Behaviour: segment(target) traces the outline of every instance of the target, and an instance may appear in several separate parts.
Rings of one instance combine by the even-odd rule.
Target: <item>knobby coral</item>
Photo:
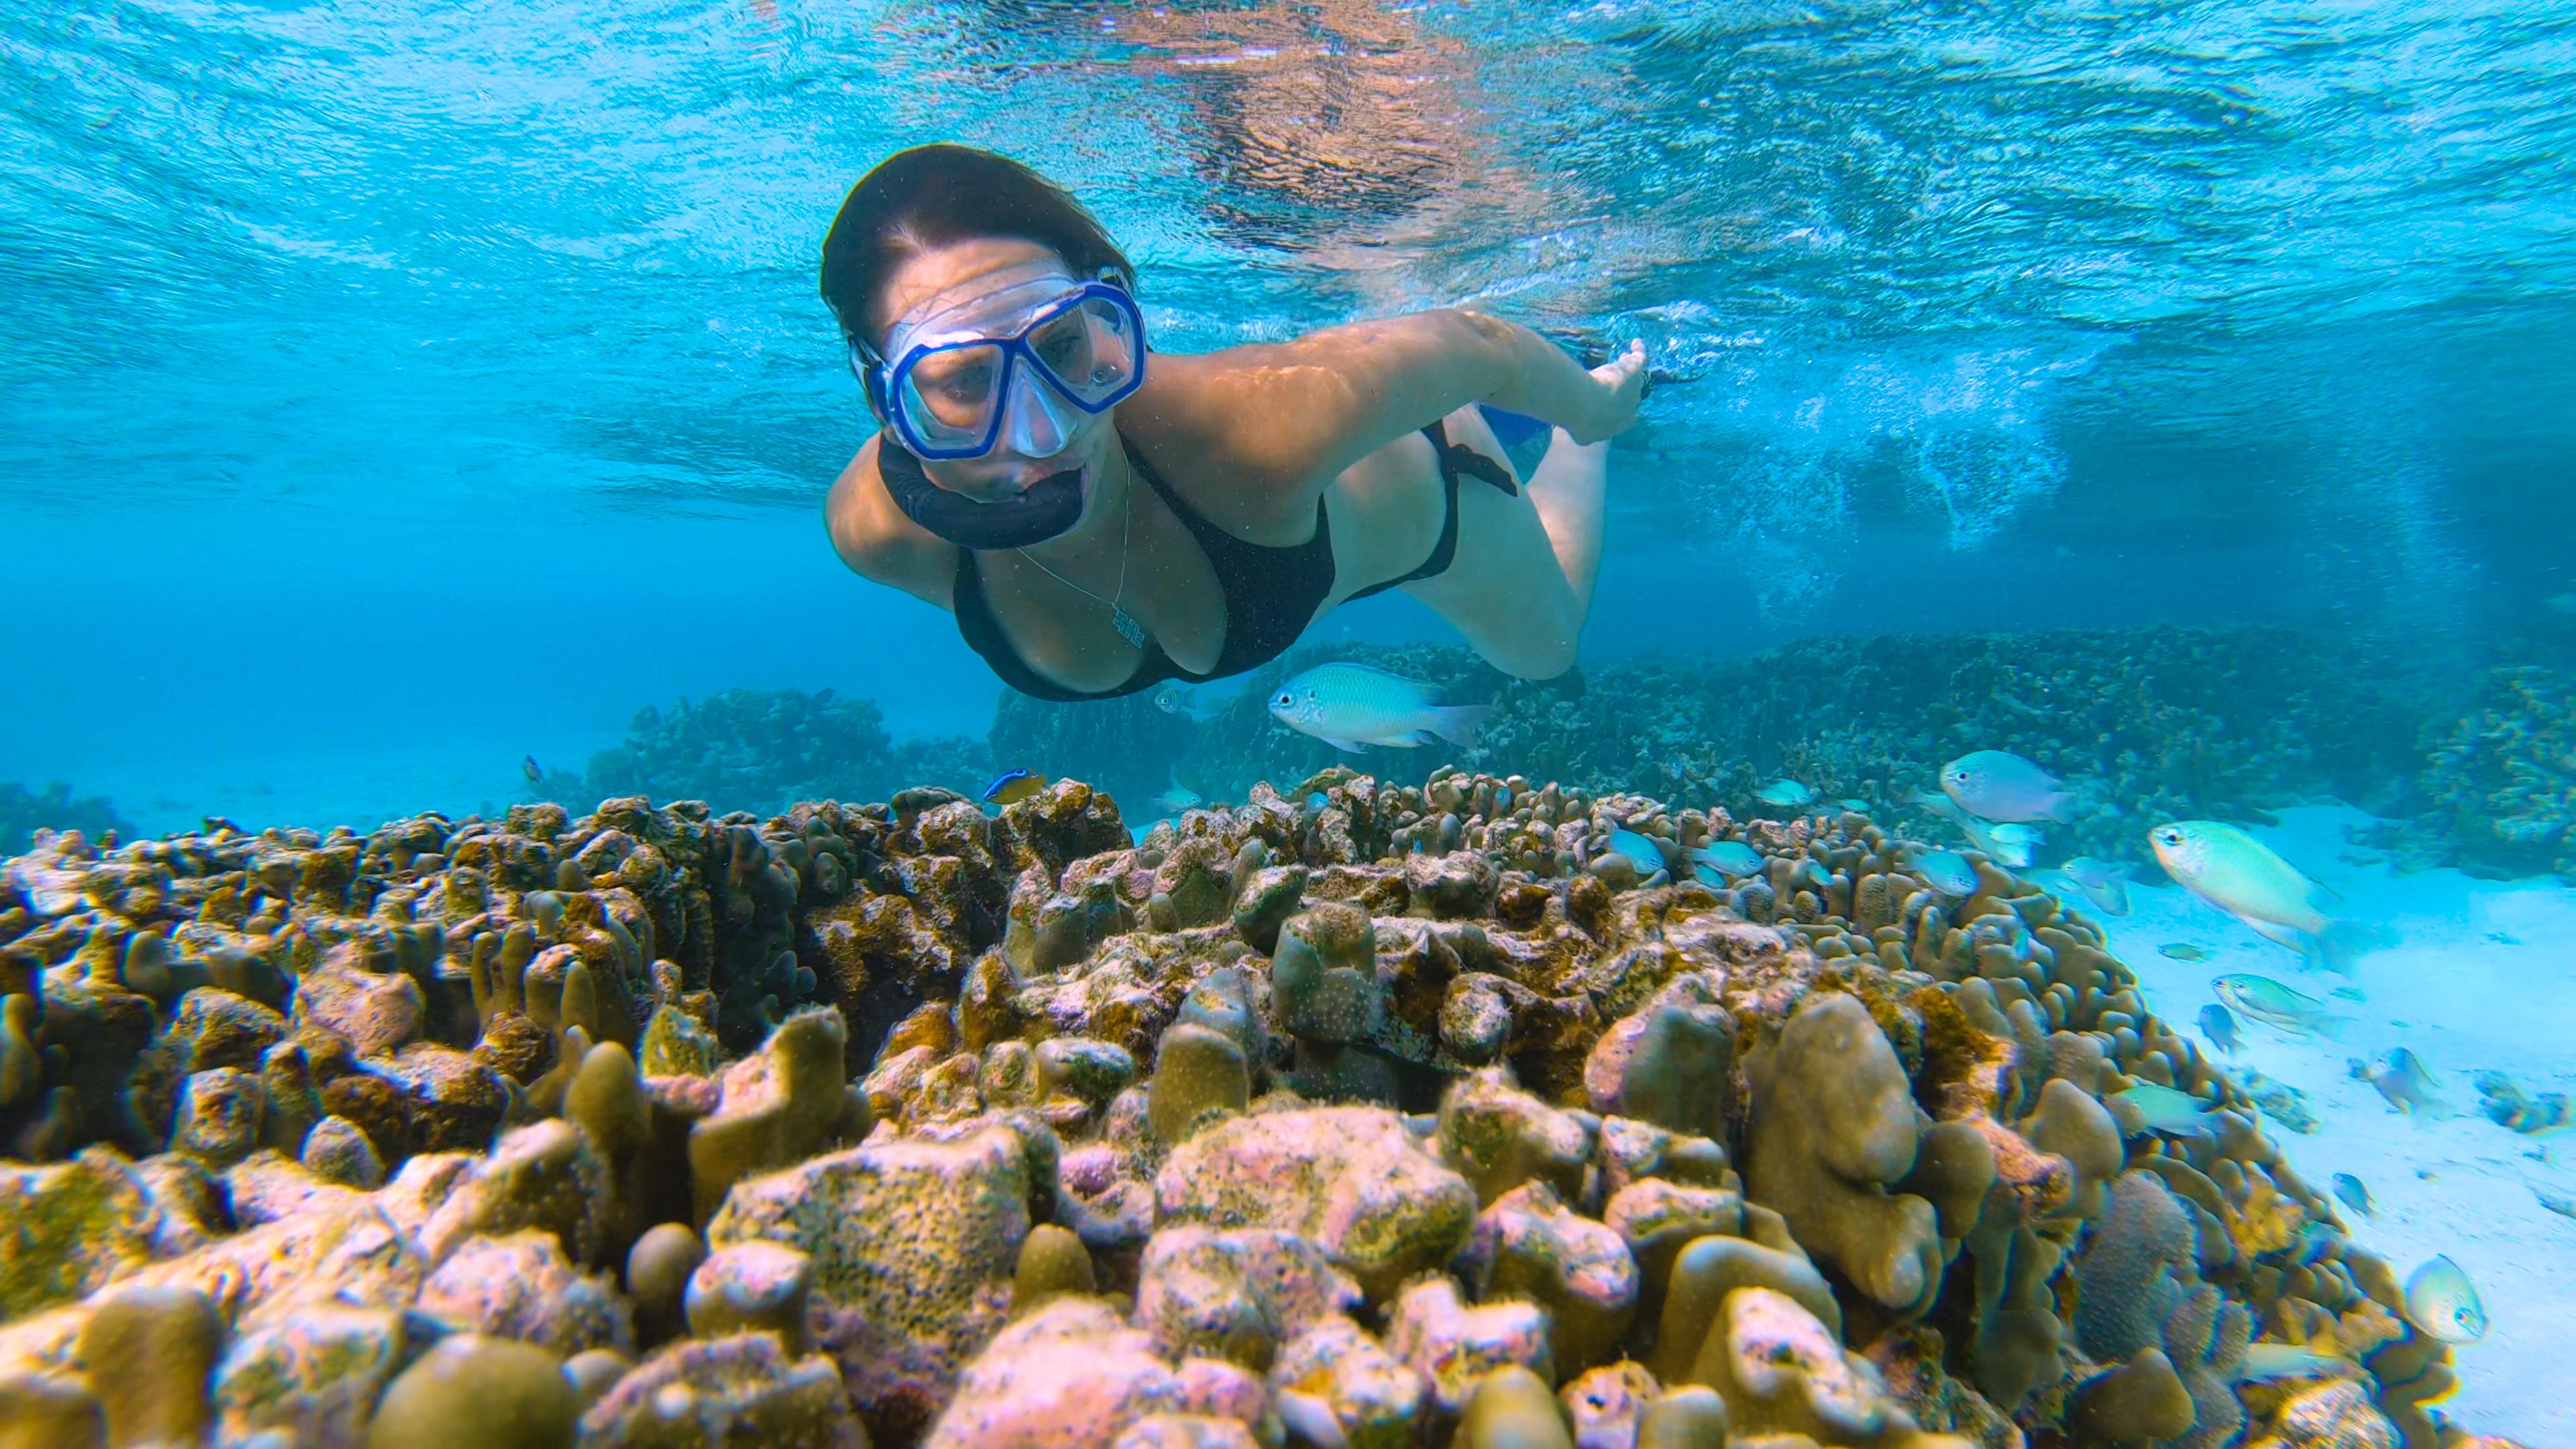
[[[2254,1330],[2370,1366],[2339,1420],[2431,1449],[2448,1350],[2405,1325],[2389,1269],[2352,1246],[2261,1135],[2245,1092],[2152,1014],[2092,923],[1990,861],[1962,899],[1914,874],[1908,844],[1856,813],[1754,825],[1646,797],[1442,770],[1417,787],[1336,770],[1131,834],[1106,794],[1064,781],[992,814],[941,788],[754,817],[634,797],[352,832],[214,830],[104,848],[67,834],[8,864],[0,904],[0,1240],[0,1417],[85,1443],[196,1436],[326,1444],[1015,1445],[1570,1443],[2005,1446],[2023,1424],[2082,1435],[2144,1401],[2177,1446],[2217,1445],[2246,1420],[2232,1374]],[[2200,1138],[2123,1140],[2100,1099],[2143,1080],[2198,1095],[2223,1129]],[[1721,891],[1609,849],[1613,830],[1640,835],[1671,864],[1721,837],[1749,844],[1763,864]]]

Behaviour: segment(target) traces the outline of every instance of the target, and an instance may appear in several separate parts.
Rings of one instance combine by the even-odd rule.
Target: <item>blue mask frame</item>
[[[1061,399],[1087,415],[1098,416],[1136,392],[1146,378],[1148,351],[1142,314],[1130,293],[1106,280],[1081,284],[1031,318],[1012,336],[975,338],[911,348],[890,363],[875,360],[872,349],[853,337],[850,344],[851,367],[864,386],[871,410],[916,458],[951,461],[983,457],[995,449],[1011,410],[1011,391],[1023,367],[1035,370],[1034,385],[1047,386]],[[996,386],[996,403],[984,432],[971,442],[935,443],[923,436],[905,410],[894,405],[907,374],[922,361],[943,352],[998,345],[1004,354],[1003,373]],[[1085,402],[1027,345],[1026,336],[1053,320],[1091,300],[1104,300],[1123,313],[1137,343],[1133,375],[1099,402]]]

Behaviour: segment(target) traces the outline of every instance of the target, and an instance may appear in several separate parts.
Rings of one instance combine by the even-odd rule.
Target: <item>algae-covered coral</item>
[[[2390,1269],[2353,1246],[2262,1134],[2245,1092],[2153,1014],[2092,923],[1986,860],[1964,898],[1930,889],[1902,842],[1857,813],[1744,825],[1724,811],[1444,769],[1417,787],[1338,770],[1132,835],[1108,795],[1066,780],[992,815],[945,789],[904,790],[882,805],[809,802],[765,819],[637,798],[328,832],[220,830],[103,848],[63,835],[8,863],[0,908],[0,1263],[0,1419],[67,1443],[834,1445],[1792,1445],[1999,1449],[2027,1442],[2308,1443],[2329,1414],[2350,1442],[2435,1447],[2449,1349],[2407,1326]],[[2140,1081],[2191,1092],[2214,1111],[2209,1135],[2124,1137],[2102,1099]],[[2350,1369],[2239,1385],[2235,1370],[2253,1339],[2302,1345]],[[1689,849],[1725,837],[1763,857],[1727,890],[1667,882]],[[1633,831],[1667,866],[1608,844]]]

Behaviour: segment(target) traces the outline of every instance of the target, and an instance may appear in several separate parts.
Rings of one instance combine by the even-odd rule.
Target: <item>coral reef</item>
[[[548,775],[541,788],[550,796],[578,800],[630,795],[703,800],[720,809],[770,812],[807,799],[883,799],[904,786],[932,785],[967,793],[981,788],[991,774],[985,752],[976,742],[960,737],[889,738],[876,702],[822,691],[729,689],[694,703],[683,696],[670,710],[648,705],[635,715],[623,742],[594,754],[579,777]]]
[[[67,1443],[954,1446],[1795,1445],[1883,1449],[2115,1442],[2441,1445],[2450,1350],[2405,1324],[2394,1274],[2354,1246],[2262,1135],[2246,1090],[2152,1014],[2090,920],[1981,856],[1973,894],[1943,894],[1909,867],[1910,843],[1855,813],[1780,822],[1445,767],[1413,786],[1336,768],[1132,834],[1108,794],[1065,780],[992,814],[940,787],[753,816],[631,797],[349,832],[213,830],[112,846],[50,834],[0,875],[0,1235],[0,1421]],[[2125,1137],[2104,1100],[2142,1081],[2194,1094],[2212,1110],[2207,1135]],[[2234,1382],[2255,1336],[2364,1366],[2333,1385]],[[1762,866],[1720,890],[1669,869],[1713,841],[1742,841]]]
[[[1459,647],[1301,649],[1251,676],[1244,694],[1202,724],[1158,710],[1145,697],[1073,708],[1012,699],[1001,707],[990,740],[995,756],[1101,780],[1123,799],[1145,800],[1165,788],[1164,765],[1201,793],[1236,798],[1257,779],[1291,780],[1344,761],[1327,744],[1275,726],[1263,704],[1276,682],[1329,657],[1351,657],[1441,685],[1446,698],[1499,703],[1473,750],[1428,749],[1414,770],[1446,758],[1468,768],[1509,768],[1591,791],[1633,791],[1759,814],[1754,793],[1783,774],[1814,788],[1822,802],[1861,798],[1884,825],[1942,845],[1957,845],[1956,827],[1912,803],[1917,791],[1936,791],[1939,766],[1970,748],[2012,749],[2068,780],[2076,793],[2075,819],[2047,828],[2053,859],[2081,854],[2144,861],[2135,821],[2157,815],[2242,819],[2325,793],[2379,806],[2423,763],[2417,740],[2436,701],[2429,688],[2401,686],[2387,658],[2366,643],[2330,641],[2281,628],[2243,627],[1995,635],[1839,637],[1801,641],[1748,659],[1692,658],[1595,664],[1545,684],[1506,680]]]
[[[32,791],[18,781],[0,781],[0,851],[17,852],[30,847],[38,830],[78,831],[93,839],[132,835],[134,826],[118,815],[110,801],[98,796],[74,797],[67,782],[51,781],[40,791]]]
[[[2576,669],[2522,664],[2491,671],[2470,711],[2456,721],[2427,727],[2429,760],[2416,781],[2415,826],[2448,848],[2434,853],[2482,873],[2507,876],[2551,872],[2576,881]]]

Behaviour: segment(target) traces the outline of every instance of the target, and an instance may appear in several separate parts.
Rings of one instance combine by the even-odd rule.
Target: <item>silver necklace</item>
[[[1104,597],[1062,576],[1022,548],[1015,551],[1056,581],[1094,600],[1109,605],[1113,629],[1132,646],[1144,648],[1148,634],[1142,623],[1123,607],[1124,582],[1126,578],[1133,519],[1133,487],[1126,495],[1125,517],[1122,527],[1121,562],[1118,582],[1114,596]]]

